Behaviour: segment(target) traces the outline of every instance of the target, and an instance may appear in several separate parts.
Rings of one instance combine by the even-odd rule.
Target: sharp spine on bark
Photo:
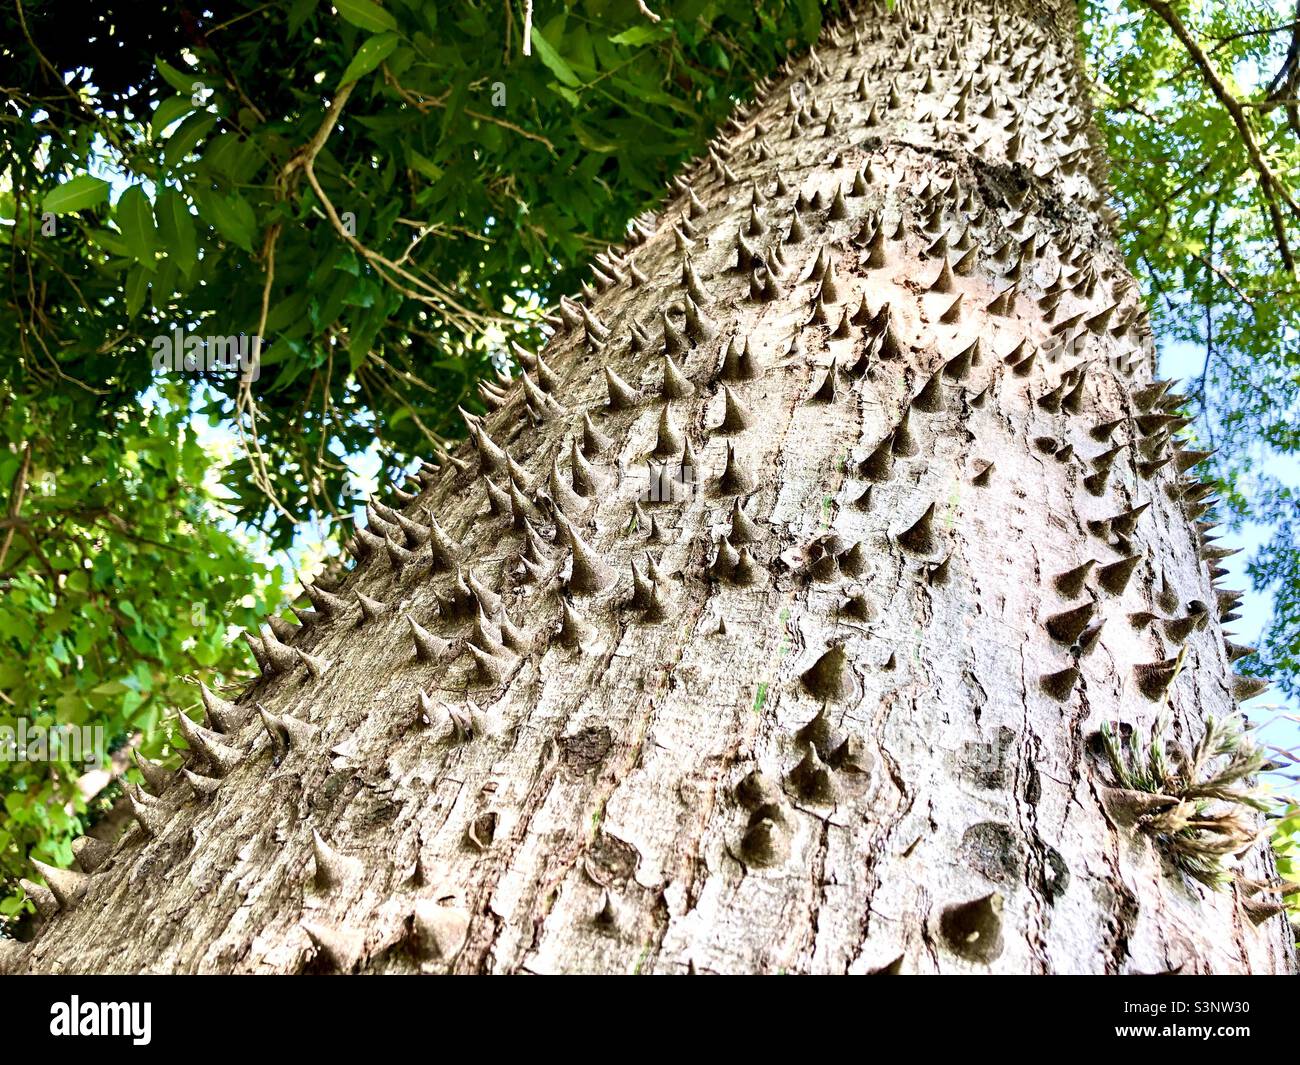
[[[499,686],[505,678],[510,662],[503,656],[495,655],[489,650],[480,647],[472,642],[468,642],[465,647],[475,662],[474,675],[485,684],[492,687]]]
[[[854,577],[863,575],[867,569],[866,553],[862,543],[858,542],[836,556],[836,561],[841,572],[847,576]]]
[[[557,638],[562,646],[572,649],[581,648],[592,640],[595,630],[567,600],[561,598],[561,623]]]
[[[892,451],[896,456],[909,457],[918,454],[919,448],[911,432],[910,421],[910,406],[903,413],[890,438]]]
[[[644,400],[642,394],[622,380],[613,370],[607,367],[605,373],[608,395],[607,408],[612,411],[619,411],[632,409]]]
[[[965,380],[973,366],[980,364],[980,341],[978,337],[971,344],[945,362],[942,371],[945,376],[958,381]]]
[[[1134,667],[1134,671],[1139,691],[1148,699],[1152,701],[1160,700],[1178,673],[1179,663],[1177,659],[1167,659],[1159,662],[1140,664]]]
[[[663,382],[661,393],[664,399],[669,401],[689,398],[695,391],[694,387],[669,355],[665,354],[663,358],[664,369]]]
[[[89,835],[81,836],[74,840],[71,846],[74,860],[83,873],[92,874],[111,856],[113,849],[111,844]]]
[[[1062,643],[1073,644],[1094,616],[1096,605],[1091,601],[1066,611],[1050,616],[1046,622],[1047,631],[1056,640]]]
[[[928,380],[923,388],[912,400],[911,408],[927,413],[938,413],[946,410],[947,406],[942,385],[942,372],[936,371]]]
[[[141,790],[128,783],[124,788],[134,818],[144,833],[152,838],[158,835],[166,828],[167,817],[156,803],[151,803]]]
[[[739,557],[738,552],[728,538],[724,537],[718,542],[714,560],[710,567],[711,576],[721,580],[729,580],[734,574]],[[649,587],[633,565],[634,593],[633,600],[634,606],[638,598],[648,599]]]
[[[364,869],[363,863],[357,859],[343,854],[331,848],[318,831],[313,828],[312,835],[314,862],[314,884],[319,891],[333,891],[360,877]]]
[[[731,389],[728,385],[723,385],[724,401],[724,417],[717,428],[720,432],[730,434],[744,431],[751,425],[751,416],[748,410]]]
[[[44,880],[61,909],[72,910],[82,898],[91,878],[84,873],[69,869],[58,868],[31,858],[31,864]]]
[[[801,676],[802,683],[813,694],[825,700],[838,701],[848,698],[854,693],[855,688],[852,669],[843,645],[837,643],[830,646]]]
[[[768,803],[759,807],[752,814],[740,845],[741,855],[748,864],[761,867],[777,865],[786,859],[789,853],[790,833],[780,806],[776,803]]]
[[[261,645],[265,664],[262,671],[264,675],[271,675],[290,672],[297,665],[298,661],[294,651],[280,642],[271,631],[267,630],[261,634]]]
[[[1257,648],[1253,646],[1241,645],[1225,639],[1224,644],[1226,653],[1229,661],[1234,662],[1242,658],[1250,655],[1256,653]]]
[[[283,642],[287,642],[295,638],[300,630],[299,627],[276,615],[269,615],[266,620],[272,632]],[[313,611],[305,611],[299,612],[297,608],[291,608],[300,618],[306,613],[314,618],[318,616]]]
[[[757,526],[744,512],[738,496],[733,501],[731,513],[731,526],[727,538],[733,544],[741,545],[754,542],[759,538],[760,532]]]
[[[502,600],[497,594],[483,584],[472,572],[468,577],[467,586],[479,606],[489,614],[496,615],[502,608]]]
[[[573,488],[570,480],[561,475],[558,465],[558,456],[553,457],[547,480],[547,491],[554,505],[571,518],[576,518],[589,509],[589,501]],[[676,429],[668,412],[669,408],[665,406],[661,415],[660,432],[660,444],[664,444],[665,422],[669,433],[675,433]],[[525,529],[524,522],[528,522],[528,511],[515,506],[516,528]]]
[[[681,354],[688,351],[691,346],[685,333],[672,322],[668,309],[664,309],[661,314],[661,319],[664,338],[663,351],[665,355]]]
[[[957,291],[952,270],[946,257],[943,260],[937,277],[929,286],[929,291],[940,293],[950,293]]]
[[[1104,590],[1113,595],[1121,595],[1128,584],[1134,570],[1141,559],[1141,554],[1134,554],[1102,567],[1098,572],[1098,583]]]
[[[791,772],[789,778],[797,794],[804,800],[821,805],[834,805],[837,800],[837,789],[832,771],[818,756],[815,746],[810,743],[804,756]]]
[[[570,446],[570,475],[573,488],[580,495],[586,498],[592,498],[598,493],[605,480],[588,461],[582,452],[575,437]]]
[[[1179,473],[1186,473],[1195,466],[1213,456],[1217,451],[1197,451],[1176,449],[1174,456],[1174,464]]]
[[[57,914],[60,908],[57,899],[51,890],[43,885],[39,885],[25,878],[19,878],[19,884],[35,907],[40,917],[47,921],[52,920]]]
[[[436,961],[450,963],[461,950],[465,942],[470,921],[469,912],[457,906],[445,905],[436,900],[424,899],[414,903],[412,910],[412,938],[418,953]]]
[[[841,298],[838,285],[836,281],[833,261],[828,261],[825,272],[821,278],[818,294],[818,299],[822,305],[833,305],[839,302]]]
[[[1062,670],[1045,675],[1041,679],[1041,684],[1044,691],[1054,699],[1063,702],[1068,700],[1080,676],[1080,672],[1076,666],[1071,665]]]
[[[372,623],[381,619],[389,613],[389,607],[380,601],[365,595],[358,590],[353,590],[361,610],[361,620],[367,623]]]
[[[736,455],[734,444],[728,442],[726,464],[718,483],[719,490],[724,494],[731,495],[744,495],[752,491],[754,487],[754,480],[752,474],[743,467]]]
[[[501,656],[505,649],[499,628],[486,616],[480,606],[477,611],[469,641],[492,655]]]
[[[156,795],[161,795],[171,783],[173,779],[172,773],[141,755],[138,749],[132,749],[132,755],[136,765],[152,792]]]
[[[1148,502],[1114,516],[1109,521],[1109,529],[1120,536],[1129,537],[1134,535],[1138,520],[1151,504]]]
[[[836,397],[836,388],[837,368],[834,360],[825,371],[818,385],[809,397],[809,402],[818,403],[832,403]]]
[[[975,900],[947,907],[941,915],[940,928],[949,947],[959,955],[973,961],[990,963],[1000,956],[1004,947],[1001,929],[1003,905],[1003,896],[997,891]]]
[[[329,963],[332,968],[343,973],[352,972],[364,950],[364,936],[360,933],[317,922],[303,920],[299,925],[307,935],[317,950],[318,957]]]
[[[313,679],[320,679],[329,669],[331,662],[321,657],[310,654],[299,649],[295,649],[299,659]]]
[[[195,773],[186,768],[182,768],[181,774],[189,785],[196,799],[206,799],[215,794],[220,787],[220,780]]]
[[[416,622],[414,618],[407,614],[406,618],[414,644],[414,654],[417,661],[428,663],[439,661],[446,657],[451,645]]]
[[[593,459],[613,446],[613,440],[595,427],[590,418],[589,414],[584,413],[583,422],[583,437],[582,450],[584,455],[589,459]]]
[[[242,708],[216,695],[204,683],[200,682],[200,694],[209,721],[216,732],[229,733],[239,728],[247,719],[251,711],[247,708]]]
[[[1158,381],[1133,391],[1131,397],[1137,410],[1145,412],[1151,410],[1175,382],[1171,380]]]
[[[910,526],[897,536],[898,543],[911,552],[922,555],[934,554],[938,547],[938,543],[933,530],[933,521],[935,513],[935,504],[931,503],[919,518]]]
[[[1062,597],[1068,599],[1074,599],[1082,594],[1086,580],[1093,567],[1099,563],[1090,559],[1072,569],[1060,574],[1053,579],[1053,586]]]
[[[435,704],[431,696],[422,690],[417,693],[417,711],[416,720],[419,725],[427,727],[432,724],[435,708]]]
[[[317,612],[325,617],[331,618],[346,611],[347,602],[338,596],[320,589],[310,584],[306,584],[303,589],[304,593],[310,601]],[[408,520],[399,515],[395,515],[399,525],[404,521]]]
[[[584,542],[568,519],[557,513],[556,520],[557,526],[566,538],[571,549],[572,563],[569,587],[579,594],[596,594],[605,590],[614,583],[616,576],[613,570]]]
[[[372,556],[375,551],[382,547],[384,542],[382,538],[363,528],[357,528],[353,537],[348,546],[351,554],[361,562]]]
[[[190,750],[200,757],[213,769],[216,776],[224,776],[242,761],[243,754],[224,743],[220,735],[194,723],[184,712],[177,712],[177,724]]]
[[[385,539],[385,550],[391,566],[395,572],[399,572],[406,566],[413,562],[416,556],[395,540],[391,539]]]
[[[759,376],[758,368],[752,354],[748,337],[741,339],[738,335],[733,337],[724,356],[719,375],[720,380],[731,381],[751,380]]]

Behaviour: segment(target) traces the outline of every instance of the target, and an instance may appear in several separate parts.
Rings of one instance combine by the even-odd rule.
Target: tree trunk
[[[1216,892],[1189,881],[1139,823],[1096,745],[1103,721],[1146,734],[1162,714],[1185,745],[1235,710],[1230,659],[1196,521],[1205,505],[1182,470],[1195,456],[1168,442],[1174,400],[1150,384],[1154,352],[1139,297],[1104,216],[1104,176],[1078,63],[1072,2],[936,1],[890,14],[872,7],[837,29],[739,115],[631,249],[601,257],[585,301],[562,306],[556,335],[518,384],[485,390],[492,413],[470,430],[475,443],[423,472],[419,499],[371,506],[371,527],[354,541],[361,564],[334,593],[316,588],[306,629],[256,646],[266,674],[236,705],[207,698],[212,733],[187,727],[192,771],[134,797],[138,820],[107,856],[81,852],[93,876],[62,875],[36,943],[8,949],[14,967],[36,971],[1031,972],[1292,971],[1288,922],[1240,883]],[[1243,855],[1242,876],[1261,882],[1275,875],[1266,841]]]

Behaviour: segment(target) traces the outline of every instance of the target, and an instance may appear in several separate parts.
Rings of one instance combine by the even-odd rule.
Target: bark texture
[[[1153,368],[1151,334],[1103,209],[1104,180],[1075,53],[1074,5],[937,0],[862,9],[741,111],[656,218],[638,223],[628,247],[600,257],[584,299],[560,307],[556,334],[517,382],[484,389],[492,413],[470,424],[472,443],[423,470],[417,495],[372,502],[356,568],[339,587],[314,589],[305,627],[252,641],[266,674],[233,704],[205,695],[208,732],[187,722],[190,769],[132,796],[137,820],[120,841],[80,852],[89,877],[65,872],[39,900],[49,917],[33,945],[7,946],[10,966],[27,971],[297,972],[1284,972],[1295,966],[1288,925],[1239,885],[1217,893],[1187,882],[1119,812],[1094,741],[1105,720],[1145,730],[1163,713],[1184,743],[1236,709],[1230,659],[1198,520],[1206,508]],[[1243,854],[1242,875],[1263,882],[1275,873],[1264,841]]]

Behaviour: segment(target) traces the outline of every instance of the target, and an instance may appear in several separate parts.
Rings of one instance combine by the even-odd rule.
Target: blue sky
[[[1247,522],[1239,531],[1218,530],[1222,546],[1241,548],[1241,553],[1225,560],[1222,564],[1232,574],[1221,580],[1220,587],[1247,589],[1240,609],[1241,619],[1230,627],[1238,644],[1258,645],[1268,627],[1273,610],[1271,594],[1254,590],[1246,571],[1252,553],[1267,540],[1271,532],[1270,526]],[[1300,746],[1300,724],[1287,719],[1287,715],[1300,716],[1300,706],[1295,699],[1287,700],[1279,690],[1272,688],[1245,704],[1243,708],[1253,723],[1259,726],[1257,735],[1262,742],[1287,749]],[[1160,377],[1190,381],[1200,374],[1204,359],[1204,349],[1188,344],[1161,345],[1159,352]],[[1291,484],[1300,484],[1300,459],[1294,456],[1270,457],[1268,472]]]

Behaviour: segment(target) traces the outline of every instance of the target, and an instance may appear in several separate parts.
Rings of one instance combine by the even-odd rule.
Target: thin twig
[[[1204,264],[1215,272],[1234,292],[1247,306],[1254,307],[1254,300],[1242,290],[1238,284],[1226,270],[1217,264],[1212,263],[1205,257],[1203,253],[1197,252],[1196,257]]]
[[[32,455],[32,446],[29,440],[24,446],[23,457],[11,486],[8,518],[12,521],[18,518],[25,491]],[[11,525],[6,533],[4,541],[0,546],[0,566],[3,565],[15,533],[15,526]]]
[[[381,70],[385,80],[399,95],[405,102],[423,112],[436,108],[446,108],[446,101],[443,97],[434,98],[421,96],[408,90],[399,83],[385,64],[381,64]],[[528,131],[504,119],[468,108],[464,108],[464,114],[481,121],[492,123],[545,146],[552,155],[559,156],[551,141],[539,134]]]

